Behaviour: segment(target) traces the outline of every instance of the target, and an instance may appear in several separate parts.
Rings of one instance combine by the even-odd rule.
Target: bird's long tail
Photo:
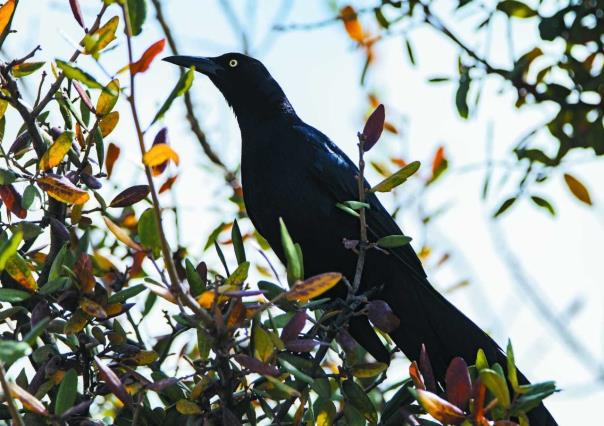
[[[398,285],[386,286],[380,297],[388,302],[394,312],[401,320],[401,326],[389,335],[409,359],[418,361],[422,343],[426,345],[427,351],[436,379],[443,383],[447,367],[454,357],[460,356],[470,365],[475,362],[477,352],[480,348],[485,352],[489,363],[499,363],[505,370],[507,363],[506,356],[497,343],[440,294],[425,279],[421,283],[419,278],[412,278],[413,282],[403,286]],[[557,426],[556,421],[542,403],[541,404],[528,413],[531,426]],[[525,377],[519,373],[519,382],[529,383]]]

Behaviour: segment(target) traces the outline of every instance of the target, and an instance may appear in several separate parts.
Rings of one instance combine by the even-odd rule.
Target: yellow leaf
[[[36,282],[27,263],[19,253],[14,253],[8,260],[5,266],[5,270],[12,278],[29,291],[36,292],[38,287]]]
[[[584,184],[577,179],[573,176],[569,174],[564,174],[564,178],[567,185],[570,190],[575,197],[579,200],[588,205],[592,205],[592,201],[589,192]]]
[[[39,161],[39,170],[45,171],[58,165],[63,159],[68,152],[72,145],[73,133],[69,131],[66,131],[59,136],[55,141],[47,150]]]
[[[322,294],[332,288],[342,279],[342,273],[329,272],[331,273],[325,273],[314,276],[304,281],[298,281],[291,290],[287,292],[285,296],[287,300],[296,300],[302,302],[307,301]]]
[[[148,365],[154,362],[159,357],[158,353],[152,350],[144,350],[146,351],[141,351],[128,358],[128,359],[132,361],[138,365]]]
[[[274,352],[275,347],[269,333],[260,326],[255,326],[253,330],[253,334],[254,356],[261,361],[266,362],[270,360]]]
[[[365,37],[363,29],[359,20],[358,21],[358,16],[354,8],[350,6],[346,6],[341,9],[340,14],[342,20],[344,24],[346,30],[350,38],[358,42],[362,42]]]
[[[85,298],[79,301],[79,308],[85,313],[91,316],[102,320],[107,318],[107,315],[103,307],[98,303],[92,300]]]
[[[193,402],[185,399],[180,399],[176,404],[176,408],[179,413],[185,415],[192,415],[201,414],[202,412],[201,408]]]
[[[118,79],[113,79],[115,80],[110,81],[106,87],[107,90],[102,91],[97,102],[96,108],[96,112],[98,116],[102,116],[106,115],[110,113],[114,107],[117,101],[119,96],[120,84]]]
[[[108,217],[104,216],[103,218],[108,228],[116,238],[127,246],[137,251],[141,251],[144,249],[140,245],[133,241],[130,237],[126,232],[126,231],[110,220]]]
[[[16,3],[15,5],[15,0],[8,0],[5,4],[0,7],[0,33],[4,32],[11,19],[15,9]]]
[[[84,47],[84,52],[87,54],[91,54],[95,55],[108,45],[112,41],[116,38],[115,35],[119,22],[118,16],[114,16],[96,31],[92,34],[86,35],[80,44]]]
[[[179,164],[179,157],[177,153],[167,144],[156,144],[148,151],[144,154],[143,159],[143,163],[149,167],[156,166],[160,165],[166,161],[171,160],[177,165]]]
[[[83,330],[87,323],[90,318],[86,313],[81,310],[76,310],[73,314],[69,319],[64,327],[64,333],[69,335],[70,334],[76,334]]]
[[[68,180],[62,177],[56,177],[47,175],[36,180],[41,189],[48,193],[49,196],[61,202],[68,204],[83,204],[89,199],[89,195],[86,191],[79,188],[74,185]]]
[[[367,363],[354,365],[351,369],[352,375],[359,378],[368,378],[376,376],[387,369],[388,365],[385,363],[377,362],[375,363]]]
[[[114,111],[109,113],[99,121],[99,128],[102,135],[104,138],[108,135],[113,131],[117,124],[119,120],[119,111]]]

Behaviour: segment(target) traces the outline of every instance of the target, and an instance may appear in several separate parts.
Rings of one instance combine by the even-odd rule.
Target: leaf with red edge
[[[95,109],[90,98],[86,92],[78,82],[74,81],[73,80],[73,84],[80,97],[82,101],[91,112],[95,113]]]
[[[75,19],[82,28],[85,28],[84,20],[78,0],[69,0],[71,10]]]
[[[27,211],[22,207],[21,196],[12,185],[0,185],[0,198],[5,204],[8,210],[19,218],[21,219],[25,219],[27,215]]]
[[[98,368],[100,376],[107,386],[111,392],[125,404],[130,404],[132,401],[131,397],[126,390],[126,388],[117,375],[96,356],[94,358]]]
[[[458,407],[463,410],[466,408],[472,393],[472,386],[467,364],[462,357],[455,357],[450,363],[445,377],[447,400]]]
[[[112,207],[123,207],[130,206],[144,199],[149,193],[150,189],[148,185],[136,185],[126,189],[117,195],[111,202],[109,206]]]
[[[151,63],[158,54],[162,52],[165,46],[165,39],[161,39],[149,47],[143,54],[139,60],[131,64],[130,65],[130,71],[133,75],[141,72],[145,72],[149,67]]]
[[[369,151],[378,141],[382,133],[384,128],[385,116],[385,108],[381,103],[373,112],[369,117],[366,122],[364,128],[362,132],[362,136],[364,139],[363,148],[365,152]]]
[[[367,306],[367,314],[369,319],[375,327],[387,333],[391,332],[398,328],[400,324],[400,320],[393,312],[388,303],[382,300],[372,300]]]
[[[170,177],[160,186],[159,193],[160,194],[171,189],[178,177],[178,175],[177,175]]]
[[[432,392],[436,392],[437,390],[435,378],[431,364],[427,352],[426,348],[424,344],[422,344],[420,352],[419,363],[419,367],[425,382],[427,390]]]
[[[425,390],[426,388],[424,381],[416,361],[414,361],[410,364],[409,369],[409,374],[416,388],[421,390]]]
[[[116,145],[114,143],[110,143],[107,150],[106,161],[107,176],[110,178],[116,161],[120,154],[121,149]]]
[[[288,322],[283,329],[281,335],[281,340],[286,343],[291,340],[296,339],[306,323],[307,316],[305,311],[298,311],[294,315]]]
[[[46,175],[36,180],[41,189],[53,198],[63,203],[70,204],[83,204],[89,199],[89,195],[86,191],[79,188],[74,185],[69,180],[62,176]]]
[[[416,398],[421,405],[433,418],[445,424],[457,425],[461,423],[465,420],[465,416],[464,412],[454,405],[441,398],[434,393],[417,389],[419,390],[410,390],[414,393]]]
[[[279,370],[275,366],[269,365],[257,359],[244,354],[239,354],[234,356],[234,358],[239,364],[253,372],[264,375],[273,376],[275,377],[279,375]]]
[[[10,257],[6,263],[5,270],[13,279],[30,292],[36,292],[38,289],[37,283],[32,274],[29,266],[25,259],[17,252]]]

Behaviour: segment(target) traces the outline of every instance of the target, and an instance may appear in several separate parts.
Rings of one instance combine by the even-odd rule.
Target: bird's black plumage
[[[286,261],[281,244],[278,218],[282,218],[294,240],[301,245],[304,256],[304,269],[307,276],[330,271],[341,272],[352,281],[358,256],[343,245],[343,239],[359,239],[359,221],[337,208],[337,203],[358,198],[357,167],[328,137],[299,118],[279,85],[260,62],[242,54],[232,53],[213,58],[204,58],[177,56],[165,59],[180,66],[196,66],[197,70],[209,76],[231,106],[238,120],[242,139],[241,167],[244,199],[247,212],[257,230],[265,237],[281,260]],[[374,297],[386,300],[401,321],[400,326],[390,334],[397,346],[412,360],[418,359],[421,345],[426,345],[436,378],[442,382],[448,365],[453,357],[462,356],[469,364],[473,363],[478,349],[483,348],[489,361],[506,365],[505,355],[494,341],[431,286],[419,260],[409,244],[386,253],[376,250],[368,251],[362,278],[362,289],[377,287],[382,288]],[[389,235],[403,233],[373,193],[367,193],[367,222],[372,240]],[[350,326],[350,334],[378,360],[389,363],[389,354],[365,318],[358,316]],[[544,406],[540,405],[529,414],[531,426],[549,426],[557,424]],[[345,294],[337,285],[329,295],[335,297]]]

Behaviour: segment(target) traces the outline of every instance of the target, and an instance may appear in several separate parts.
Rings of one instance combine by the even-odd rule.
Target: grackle
[[[304,272],[309,276],[329,271],[341,272],[352,281],[358,256],[343,245],[343,239],[359,240],[359,221],[336,207],[337,203],[358,199],[357,167],[328,137],[299,118],[283,91],[260,61],[242,54],[229,53],[213,58],[182,56],[167,57],[166,61],[185,67],[195,66],[196,70],[208,76],[232,108],[239,124],[242,141],[241,169],[244,200],[247,212],[255,227],[266,239],[281,261],[286,262],[281,244],[279,218],[283,219],[293,239],[302,246]],[[484,350],[488,360],[506,366],[506,356],[491,338],[431,286],[418,258],[409,244],[386,252],[368,250],[362,277],[361,290],[378,287],[374,298],[385,300],[400,319],[400,326],[389,334],[408,359],[418,360],[422,344],[426,346],[436,379],[442,384],[449,361],[459,355],[472,365],[479,347]],[[403,233],[373,193],[367,193],[367,221],[372,239]],[[377,360],[388,363],[391,356],[365,317],[354,316],[349,328],[350,334]],[[535,426],[551,426],[557,423],[542,404],[529,413],[530,425]],[[332,289],[328,296],[336,298],[346,294],[341,284]],[[529,383],[521,374],[519,380]]]

